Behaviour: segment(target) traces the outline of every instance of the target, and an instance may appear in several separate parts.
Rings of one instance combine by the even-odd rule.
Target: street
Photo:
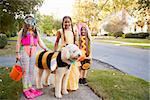
[[[123,46],[116,46],[118,45],[104,43],[92,42],[92,55],[94,59],[97,59],[103,62],[107,63],[124,72],[137,77],[141,78],[145,80],[150,81],[150,77],[149,79],[150,73],[149,75],[150,67],[150,51],[145,49],[140,49],[131,47]],[[54,43],[56,37],[43,37],[50,41]]]
[[[131,75],[133,75],[148,81],[150,80],[149,77],[150,66],[149,59],[150,58],[149,54],[149,50],[133,48],[134,47],[118,46],[111,44],[101,43],[97,43],[93,42],[92,45],[92,50],[93,58],[98,59],[109,64],[110,64],[118,69]]]

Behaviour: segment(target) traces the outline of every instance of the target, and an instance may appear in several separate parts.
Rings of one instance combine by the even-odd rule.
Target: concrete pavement
[[[97,96],[88,86],[80,85],[79,84],[79,89],[75,91],[69,91],[69,94],[67,95],[63,95],[63,98],[61,100],[102,100],[102,98]],[[44,92],[44,95],[38,97],[33,100],[60,100],[60,99],[55,98],[54,93],[54,86],[52,85],[48,86],[50,87],[46,87],[41,90]],[[114,67],[106,63],[100,62],[102,61],[93,60],[92,67],[92,69],[108,70],[114,70]],[[20,100],[28,100],[22,95]],[[50,79],[53,77],[49,77],[51,78],[48,80],[52,80],[54,79]]]
[[[101,98],[94,94],[92,90],[87,86],[82,86],[80,85],[78,90],[69,92],[69,94],[67,95],[63,95],[62,99],[60,100],[103,100]],[[33,100],[59,100],[61,99],[57,99],[54,95],[54,87],[50,85],[49,87],[45,88],[42,89],[42,90],[44,93],[44,95],[38,97]],[[23,95],[20,100],[27,100]]]

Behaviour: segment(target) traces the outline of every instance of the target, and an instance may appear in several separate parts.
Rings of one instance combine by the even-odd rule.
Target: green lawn
[[[18,36],[14,36],[16,37],[11,37],[7,39],[9,40],[16,40],[17,41]]]
[[[109,70],[105,71],[101,70],[89,70],[88,77],[88,84],[96,94],[103,98],[103,100],[149,100],[149,95],[150,95],[149,91],[150,87],[149,88],[150,83],[147,82],[141,79],[137,78],[134,77],[126,74],[121,73],[121,72]]]
[[[150,40],[146,39],[131,39],[127,38],[129,39],[118,37],[120,38],[111,37],[107,36],[104,36],[100,37],[94,37],[96,38],[92,41],[100,42],[109,43],[122,46],[130,46],[138,48],[146,49],[150,49],[150,45],[149,47],[148,45],[150,42]],[[126,43],[121,43],[123,42],[128,42]],[[146,43],[147,45],[145,45]]]
[[[120,37],[116,38],[111,36],[98,36],[100,37],[95,37],[95,40],[108,40],[119,41],[124,42],[137,43],[150,43],[150,40],[146,39],[138,39],[128,38],[124,38]]]
[[[16,48],[16,44],[17,36],[16,37],[12,37],[8,38],[8,41],[6,46],[2,49],[0,49],[0,56],[6,56],[11,55],[15,55]]]
[[[0,49],[0,56],[6,56],[11,55],[15,55],[16,45],[16,41],[8,41],[8,44],[4,47],[6,48]],[[43,40],[45,44],[49,49],[53,50],[54,44],[46,40]]]
[[[0,67],[0,100],[19,100],[21,96],[22,90],[22,85],[21,81],[17,82],[13,81],[9,76],[9,74],[11,70],[11,68],[5,67]]]
[[[54,49],[54,44],[53,43],[48,41],[49,40],[44,39],[43,41],[47,47],[48,48],[52,50]]]
[[[14,41],[8,41],[8,44],[2,49],[0,49],[0,56],[13,55],[15,55],[16,47],[16,42]]]

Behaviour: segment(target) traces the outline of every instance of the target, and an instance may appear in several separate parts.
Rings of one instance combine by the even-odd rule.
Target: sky
[[[42,5],[39,9],[39,11],[41,14],[48,15],[53,15],[59,19],[62,19],[64,16],[69,15],[67,16],[72,16],[73,6],[73,5],[75,1],[76,0],[44,0],[43,4]]]

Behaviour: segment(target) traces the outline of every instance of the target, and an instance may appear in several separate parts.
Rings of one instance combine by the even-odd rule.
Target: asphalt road
[[[100,43],[93,42],[92,45],[92,50],[93,58],[98,59],[102,61],[110,64],[120,70],[127,73],[143,79],[149,81],[150,81],[150,77],[149,79],[150,73],[149,75],[150,67],[150,50],[140,49],[131,47],[121,46],[117,46],[112,44]]]

